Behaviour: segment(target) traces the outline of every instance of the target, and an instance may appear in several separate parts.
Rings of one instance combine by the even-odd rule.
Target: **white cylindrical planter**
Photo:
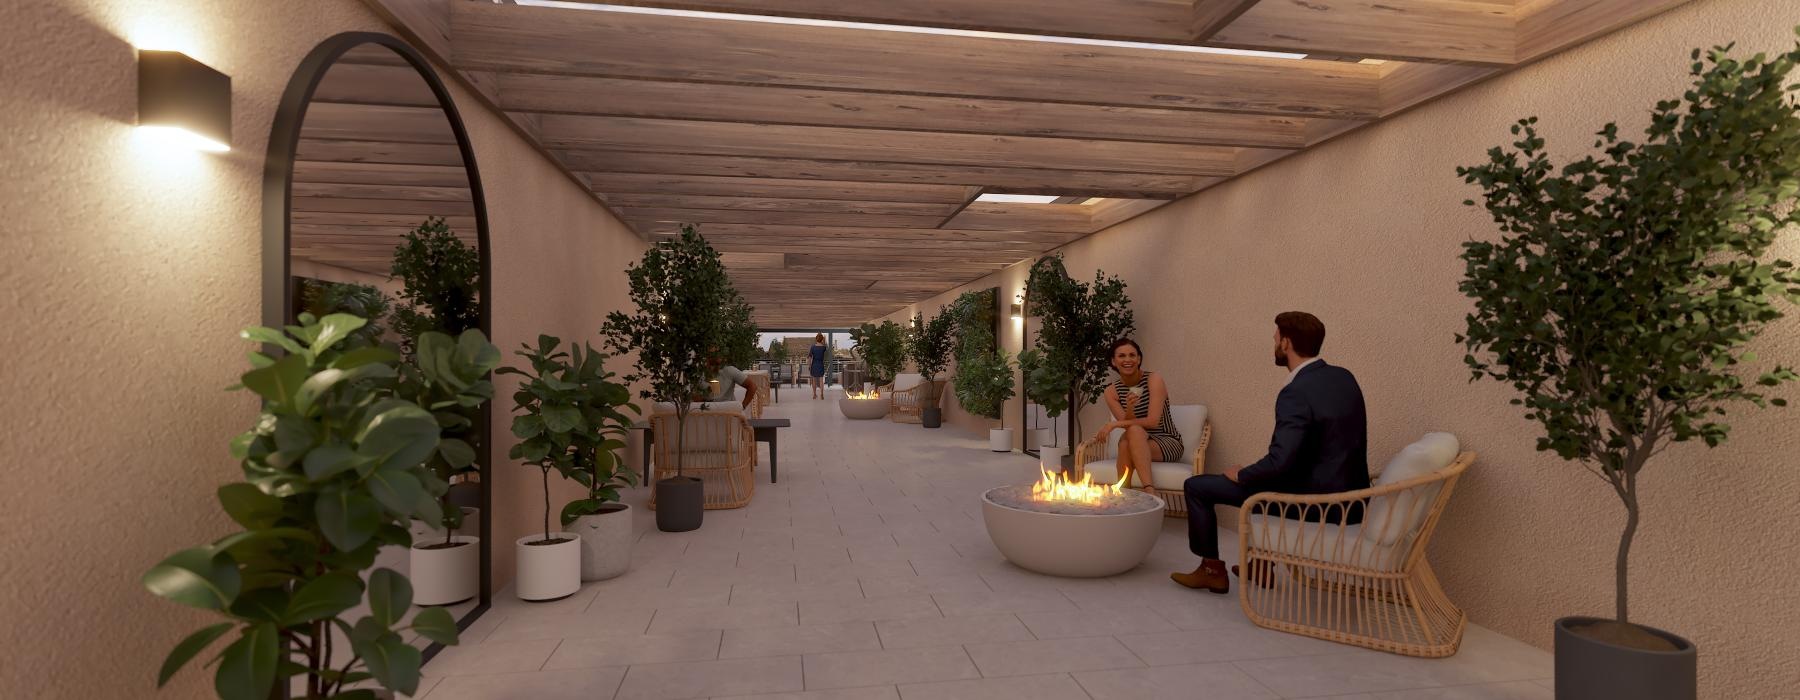
[[[1043,470],[1053,473],[1059,473],[1062,469],[1061,459],[1067,454],[1066,448],[1059,446],[1039,446],[1040,466]]]
[[[610,579],[626,573],[630,562],[633,530],[632,511],[629,505],[620,503],[618,510],[580,517],[569,527],[581,536],[582,551],[581,570],[581,581],[588,582]]]
[[[449,539],[453,546],[444,547],[442,538],[416,541],[410,551],[409,577],[414,590],[413,601],[420,605],[447,605],[464,601],[476,596],[479,589],[479,539],[475,537],[456,535]]]
[[[434,540],[442,542],[445,538],[445,533],[439,523],[429,523],[414,518],[410,523],[410,531],[414,545],[429,543]],[[451,534],[472,537],[480,537],[480,509],[471,507],[462,507],[463,518],[460,526]]]
[[[1054,441],[1054,433],[1052,429],[1044,428],[1039,428],[1035,429],[1030,429],[1027,434],[1030,441],[1030,447],[1034,449],[1041,449],[1047,446]]]
[[[995,452],[1010,452],[1012,449],[1013,431],[1010,429],[990,429],[990,449]]]
[[[533,601],[553,600],[571,595],[579,590],[581,583],[581,542],[578,534],[569,532],[551,533],[551,539],[560,538],[566,540],[557,544],[531,545],[526,543],[544,540],[544,533],[533,533],[515,541],[516,574],[514,586],[516,595],[522,600]]]

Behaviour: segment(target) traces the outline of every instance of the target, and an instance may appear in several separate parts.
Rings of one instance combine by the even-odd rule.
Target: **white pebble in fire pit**
[[[1161,509],[1164,505],[1161,499],[1138,490],[1125,490],[1117,494],[1107,494],[1100,496],[1097,503],[1079,503],[1064,501],[1038,501],[1033,499],[1031,485],[998,487],[988,492],[988,498],[999,505],[1035,512],[1076,515],[1122,515],[1142,512],[1147,509]]]

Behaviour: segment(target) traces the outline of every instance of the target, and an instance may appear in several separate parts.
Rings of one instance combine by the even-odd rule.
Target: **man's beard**
[[[1289,366],[1287,355],[1281,351],[1279,347],[1276,347],[1274,355],[1274,361],[1275,365],[1285,368]]]

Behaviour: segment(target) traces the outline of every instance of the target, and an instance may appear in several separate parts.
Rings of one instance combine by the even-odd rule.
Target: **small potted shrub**
[[[950,311],[944,310],[927,322],[920,313],[913,320],[913,329],[907,339],[907,353],[918,369],[923,379],[919,392],[919,400],[921,404],[921,422],[924,428],[937,428],[941,426],[942,412],[940,399],[942,382],[936,377],[945,370],[949,362],[954,326],[954,319]]]
[[[444,517],[435,522],[415,521],[414,541],[410,551],[410,574],[415,586],[415,602],[424,605],[446,605],[473,598],[479,591],[480,538],[464,527],[479,511],[450,503],[450,482],[479,472],[476,422],[481,414],[481,406],[493,398],[493,387],[487,376],[501,361],[501,353],[480,330],[472,328],[454,340],[447,334],[428,330],[417,339],[414,360],[401,365],[397,393],[430,409],[441,430],[439,445],[426,462],[444,488],[429,492],[438,501]]]
[[[683,226],[681,237],[649,247],[642,259],[627,268],[629,295],[638,308],[635,314],[613,311],[601,330],[608,349],[615,354],[636,354],[635,372],[626,381],[646,383],[643,398],[672,405],[676,419],[675,476],[656,482],[654,496],[658,529],[669,533],[699,529],[704,519],[704,483],[681,472],[685,433],[684,424],[696,397],[706,397],[712,377],[707,360],[723,346],[731,328],[727,313],[741,303],[718,254],[692,226]]]
[[[1099,399],[1110,379],[1111,367],[1107,349],[1114,340],[1130,336],[1135,325],[1124,281],[1096,270],[1093,283],[1080,283],[1069,276],[1059,255],[1038,259],[1029,272],[1026,297],[1029,315],[1041,318],[1041,328],[1034,342],[1038,354],[1026,386],[1049,393],[1058,383],[1067,390],[1067,401],[1057,402],[1040,393],[1036,399],[1053,417],[1061,412],[1053,408],[1058,404],[1069,413],[1070,436],[1082,435],[1079,417],[1081,409]],[[1073,458],[1063,455],[1065,465]]]
[[[1001,427],[990,430],[990,449],[996,452],[1010,452],[1013,444],[1012,431],[1004,427],[1003,411],[1006,402],[1014,396],[1014,364],[1011,356],[1003,351],[977,355],[959,364],[954,389],[963,408],[972,414],[992,420],[1001,420]]]
[[[515,415],[511,431],[520,441],[509,450],[509,457],[541,470],[543,497],[543,533],[527,535],[515,541],[516,566],[515,591],[519,598],[530,601],[556,600],[578,592],[581,582],[582,547],[579,534],[551,530],[550,473],[569,476],[576,471],[576,451],[572,435],[583,420],[580,369],[569,361],[569,354],[558,350],[561,340],[552,336],[540,335],[536,348],[527,345],[515,353],[527,359],[529,370],[503,366],[497,373],[521,376],[519,389],[515,394]]]
[[[633,418],[624,412],[638,413],[627,386],[611,381],[616,376],[604,368],[605,355],[586,345],[572,347],[568,365],[571,371],[560,374],[560,387],[537,387],[533,390],[554,394],[560,404],[576,409],[564,417],[573,419],[545,425],[543,431],[526,439],[567,445],[572,460],[563,474],[586,488],[585,497],[568,502],[561,511],[561,525],[581,536],[581,580],[587,582],[616,578],[629,568],[633,532],[631,506],[620,502],[619,488],[635,485],[637,475],[623,467],[617,455],[631,429]]]
[[[167,656],[158,675],[159,688],[191,661],[231,634],[222,650],[208,654],[218,696],[230,700],[263,700],[299,681],[303,697],[374,696],[374,689],[348,690],[350,685],[369,680],[389,691],[412,695],[419,685],[422,655],[405,637],[409,632],[445,645],[458,643],[457,625],[445,608],[425,608],[403,623],[414,596],[406,577],[383,567],[364,577],[382,546],[408,544],[407,518],[438,519],[438,503],[427,494],[443,488],[423,462],[438,447],[440,428],[427,408],[392,394],[396,354],[346,341],[366,323],[348,314],[302,315],[287,333],[269,328],[248,328],[242,337],[284,350],[280,356],[251,352],[252,370],[242,375],[241,386],[262,397],[262,410],[251,429],[231,441],[230,452],[241,464],[244,479],[218,488],[220,507],[243,529],[205,546],[178,551],[150,569],[141,581],[155,595],[226,618],[186,636]],[[333,644],[349,644],[350,652],[335,655],[331,653]],[[349,612],[366,602],[368,614],[352,618]]]
[[[1800,59],[1800,47],[1775,57],[1731,58],[1728,47],[1693,53],[1694,84],[1679,98],[1657,102],[1642,141],[1622,141],[1611,122],[1598,131],[1599,158],[1590,154],[1555,171],[1530,118],[1515,124],[1513,149],[1492,148],[1487,163],[1457,171],[1483,190],[1485,206],[1504,232],[1499,240],[1465,242],[1463,292],[1475,301],[1461,341],[1474,379],[1489,378],[1510,384],[1524,395],[1511,401],[1543,428],[1536,447],[1582,466],[1620,500],[1625,517],[1614,564],[1616,606],[1610,618],[1564,617],[1554,623],[1556,697],[1688,700],[1697,695],[1696,646],[1684,637],[1637,622],[1629,605],[1628,560],[1640,517],[1639,489],[1645,466],[1671,444],[1696,439],[1713,448],[1727,440],[1727,406],[1786,405],[1768,389],[1797,379],[1791,367],[1775,364],[1758,373],[1743,368],[1757,360],[1748,347],[1768,323],[1784,316],[1783,306],[1800,303],[1800,276],[1791,262],[1769,256],[1778,236],[1800,225],[1800,114],[1791,94],[1789,72]]]

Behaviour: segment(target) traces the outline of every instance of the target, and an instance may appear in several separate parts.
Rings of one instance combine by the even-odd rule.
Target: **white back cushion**
[[[1371,499],[1364,520],[1361,536],[1383,546],[1389,546],[1414,533],[1424,520],[1442,484],[1432,484],[1398,493]],[[1455,460],[1460,448],[1459,441],[1452,433],[1432,432],[1404,448],[1392,459],[1372,485],[1380,486],[1398,483],[1435,472],[1449,466]]]
[[[1185,449],[1190,453],[1197,447],[1207,415],[1207,409],[1205,405],[1193,404],[1195,405],[1174,405],[1170,406],[1172,426],[1180,433]]]
[[[894,390],[905,390],[915,387],[923,381],[923,375],[915,373],[902,373],[897,374],[893,384]]]

